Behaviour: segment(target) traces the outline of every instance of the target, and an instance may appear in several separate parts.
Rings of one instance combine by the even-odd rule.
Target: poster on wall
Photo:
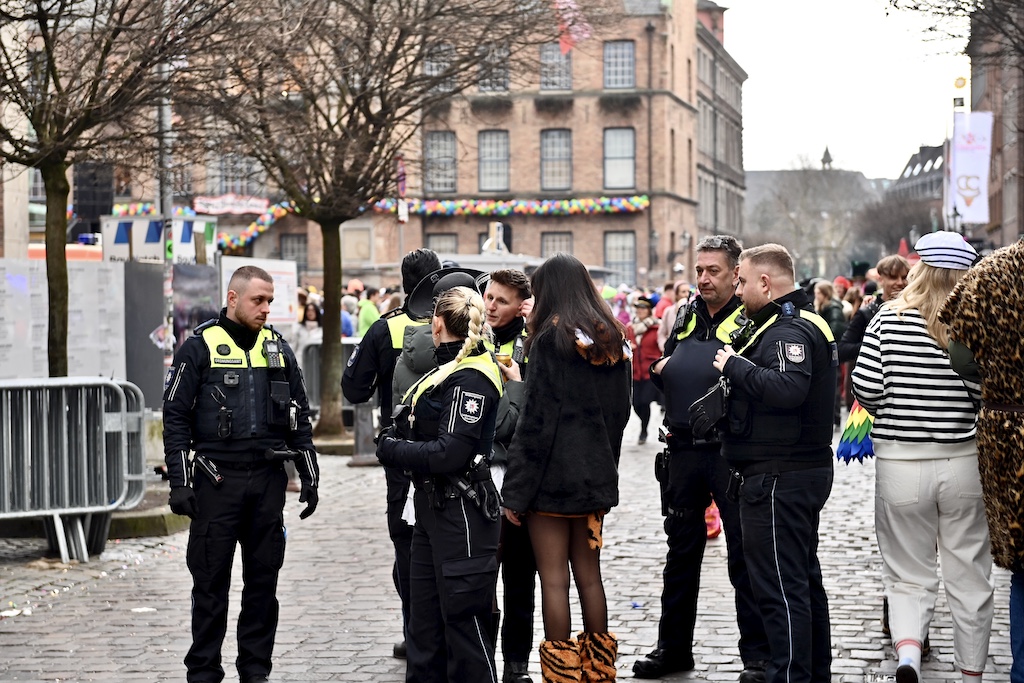
[[[224,300],[220,297],[217,268],[211,265],[187,264],[174,264],[173,269],[173,315],[175,352],[190,335],[197,326],[213,318],[218,318]]]
[[[237,268],[247,265],[257,266],[268,272],[274,280],[274,299],[267,322],[286,336],[291,333],[292,328],[298,317],[297,290],[297,264],[293,261],[227,256],[220,256],[220,280],[221,302],[225,301],[230,277]]]

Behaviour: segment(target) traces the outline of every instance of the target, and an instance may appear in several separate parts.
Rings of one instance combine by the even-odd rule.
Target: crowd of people
[[[986,324],[995,306],[1012,321],[1021,315],[1019,284],[1011,277],[1024,246],[1009,247],[984,260],[957,233],[937,232],[917,241],[915,264],[896,254],[849,278],[797,280],[792,256],[777,243],[745,248],[734,236],[716,235],[698,241],[694,273],[657,289],[597,287],[580,261],[562,253],[547,260],[531,276],[509,269],[486,273],[441,263],[430,249],[409,252],[401,265],[403,297],[381,305],[379,291],[352,280],[347,289],[362,292],[348,311],[360,342],[343,373],[342,392],[353,404],[377,398],[381,409],[376,453],[387,483],[385,506],[403,622],[394,654],[407,660],[407,681],[530,682],[535,580],[541,585],[540,675],[545,682],[615,680],[618,643],[610,631],[600,567],[604,518],[619,502],[618,465],[625,426],[632,410],[640,420],[640,445],[661,428],[654,476],[660,484],[667,546],[657,647],[631,665],[634,677],[652,679],[695,669],[694,636],[702,559],[707,539],[724,529],[739,634],[740,683],[797,683],[830,680],[831,630],[818,550],[819,515],[833,488],[835,430],[854,399],[873,415],[876,471],[875,522],[885,600],[885,628],[892,637],[898,683],[918,683],[941,573],[953,618],[954,661],[965,683],[980,683],[986,666],[993,610],[992,562],[1011,570],[1012,683],[1024,683],[1024,533],[1021,522],[1021,354]],[[318,477],[300,374],[287,369],[301,363],[281,339],[282,357],[267,364],[299,415],[287,428],[271,422],[258,439],[224,431],[222,390],[239,383],[232,363],[203,361],[263,341],[265,361],[274,340],[258,323],[268,295],[261,273],[249,273],[231,292],[220,321],[199,333],[172,367],[164,400],[174,428],[166,445],[174,511],[193,517],[189,566],[195,576],[193,648],[186,659],[190,681],[219,681],[225,579],[190,560],[215,540],[205,530],[235,504],[213,502],[217,490],[194,478],[187,451],[232,473],[257,467],[248,449],[284,448],[297,465],[302,499],[316,509]],[[243,616],[262,614],[259,633],[239,630],[239,672],[243,681],[264,681],[269,674],[276,615],[243,605]],[[322,311],[307,298],[296,331],[297,347],[316,341]],[[274,491],[267,514],[280,514],[277,487],[285,485],[274,464],[261,485]],[[255,532],[273,539],[273,530],[244,528],[217,542],[220,554]],[[202,395],[210,414],[189,426],[188,397]],[[583,622],[577,632],[571,621],[570,582],[577,587]],[[259,583],[259,569],[245,574],[265,598],[273,601],[272,583]],[[259,284],[257,300],[245,298],[249,279]],[[494,667],[500,642],[505,670]],[[271,386],[266,415],[275,416]]]

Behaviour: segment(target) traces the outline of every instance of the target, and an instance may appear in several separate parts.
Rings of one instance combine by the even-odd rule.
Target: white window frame
[[[450,131],[428,131],[424,137],[424,171],[425,193],[449,193],[457,191],[457,144],[455,132]]]
[[[636,139],[635,128],[605,128],[604,133],[603,151],[604,189],[632,189],[636,187]]]
[[[510,153],[509,130],[484,130],[478,132],[478,186],[480,192],[509,192],[510,164]]]
[[[573,170],[572,130],[568,129],[547,129],[540,132],[540,175],[541,189],[545,191],[568,190],[572,188]]]

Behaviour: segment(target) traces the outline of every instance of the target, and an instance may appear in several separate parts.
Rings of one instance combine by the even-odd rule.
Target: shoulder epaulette
[[[381,320],[382,319],[386,320],[399,315],[405,313],[405,309],[403,307],[399,307],[389,311],[381,316]]]
[[[193,335],[199,335],[205,330],[214,325],[218,323],[219,318],[214,318],[206,321],[197,326],[193,330]]]

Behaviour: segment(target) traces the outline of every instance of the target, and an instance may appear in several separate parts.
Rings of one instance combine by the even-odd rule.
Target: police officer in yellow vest
[[[301,483],[302,520],[312,514],[317,507],[319,475],[304,385],[293,352],[277,332],[265,325],[274,295],[273,277],[259,267],[245,266],[234,272],[228,284],[227,304],[218,319],[202,324],[179,349],[165,381],[163,414],[165,459],[171,487],[170,504],[172,511],[192,518],[186,559],[194,582],[192,594],[192,645],[185,659],[189,683],[218,683],[226,676],[221,663],[221,648],[226,630],[231,571],[236,545],[241,544],[244,582],[238,628],[237,670],[242,683],[261,683],[269,677],[279,611],[276,589],[285,549],[284,509],[287,478],[281,459],[267,459],[267,449],[293,452]]]
[[[381,409],[380,426],[385,427],[391,424],[391,412],[394,402],[392,395],[392,384],[396,363],[401,352],[406,328],[427,323],[412,320],[404,306],[393,311],[374,322],[353,352],[343,373],[341,387],[345,400],[353,404],[368,402],[377,393]],[[413,527],[402,520],[402,512],[409,491],[410,479],[398,468],[385,468],[386,487],[386,515],[388,530],[395,552],[393,579],[402,604],[403,624],[403,639],[394,646],[394,656],[405,657],[405,631],[408,621],[409,561]],[[408,297],[422,279],[442,267],[436,252],[425,248],[411,251],[403,258],[401,266],[403,289]],[[355,457],[350,463],[358,462]],[[371,457],[372,464],[378,464]]]
[[[813,311],[810,297],[796,286],[792,258],[785,248],[773,243],[745,250],[740,256],[738,292],[750,322],[736,334],[733,342],[717,352],[713,364],[729,384],[721,452],[740,479],[737,493],[747,569],[768,638],[771,656],[765,673],[767,683],[806,683],[830,680],[830,630],[827,601],[817,554],[819,513],[830,495],[833,478],[832,423],[838,351],[827,323]],[[716,421],[722,404],[711,396],[691,407],[691,425],[697,433]]]
[[[740,683],[756,683],[762,679],[769,646],[747,574],[738,510],[725,496],[730,472],[720,453],[722,440],[715,430],[699,438],[690,430],[688,409],[720,375],[711,364],[717,351],[730,342],[729,334],[741,327],[741,300],[734,295],[742,245],[732,236],[719,235],[702,239],[697,246],[696,279],[699,295],[676,316],[676,323],[665,344],[664,356],[651,366],[651,379],[664,393],[667,449],[656,459],[656,475],[661,485],[668,549],[663,575],[662,612],[656,649],[633,665],[635,678],[655,678],[694,668],[693,641],[702,559],[707,539],[704,512],[713,497],[720,509],[726,536],[729,576],[735,590],[735,603],[740,634],[739,649],[745,668],[739,677]]]
[[[496,363],[483,344],[485,326],[483,302],[478,291],[467,287],[455,287],[438,295],[431,324],[439,367],[416,383],[403,400],[409,409],[379,436],[377,455],[385,466],[407,469],[413,476],[416,519],[412,545],[409,625],[407,633],[407,681],[419,683],[443,683],[451,681],[496,681],[493,642],[488,635],[497,569],[495,554],[498,546],[500,502],[490,476],[489,463],[503,381]]]

